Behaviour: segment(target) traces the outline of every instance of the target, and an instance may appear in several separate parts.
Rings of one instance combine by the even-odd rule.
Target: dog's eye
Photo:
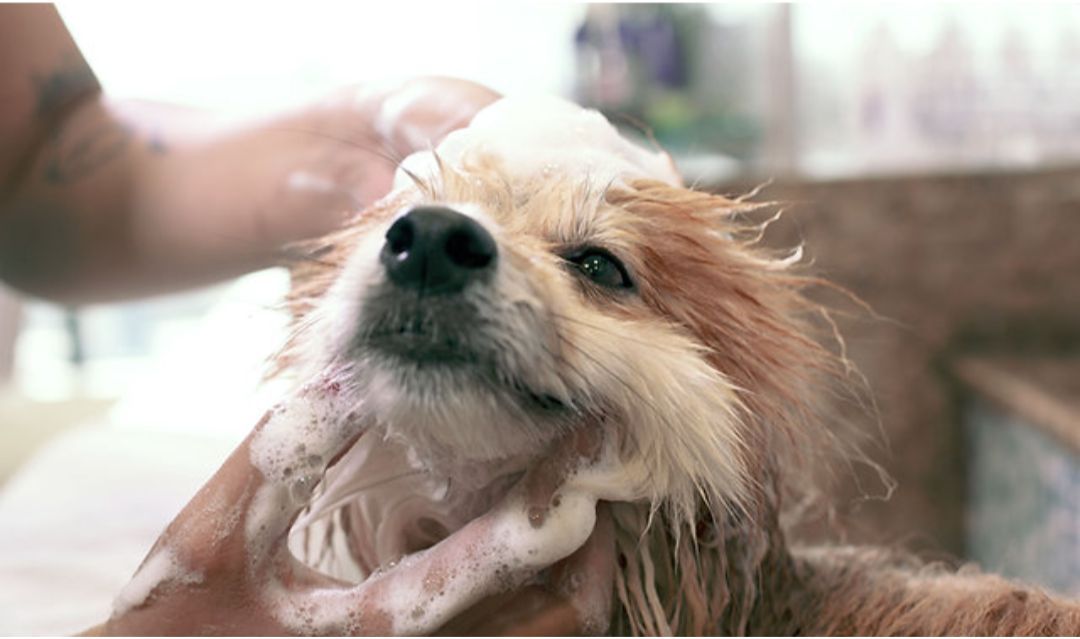
[[[632,288],[633,284],[623,264],[616,258],[605,250],[597,248],[588,248],[568,258],[570,262],[574,263],[582,274],[598,285],[614,289],[625,289]]]

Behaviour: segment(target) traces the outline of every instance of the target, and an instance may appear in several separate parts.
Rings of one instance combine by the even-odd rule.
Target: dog
[[[891,550],[840,546],[803,547],[789,543],[780,520],[830,454],[849,455],[846,436],[830,429],[827,397],[850,385],[850,362],[827,346],[828,315],[806,292],[823,282],[802,271],[800,251],[780,253],[759,246],[763,225],[750,221],[757,204],[685,188],[668,155],[643,149],[621,137],[602,115],[553,98],[506,98],[482,111],[468,128],[450,135],[439,147],[402,161],[392,193],[358,216],[345,228],[304,248],[308,258],[292,264],[294,332],[279,361],[299,377],[346,360],[381,436],[364,438],[329,470],[310,509],[295,526],[294,552],[324,572],[357,582],[408,553],[430,546],[491,506],[521,472],[559,436],[596,415],[615,425],[621,481],[633,498],[611,505],[618,557],[611,631],[620,634],[920,634],[1080,634],[1080,604],[967,568],[957,572]]]

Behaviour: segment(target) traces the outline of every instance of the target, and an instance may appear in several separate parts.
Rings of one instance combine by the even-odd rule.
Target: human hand
[[[613,532],[605,508],[597,509],[595,496],[570,488],[566,478],[597,460],[602,443],[600,428],[586,426],[559,442],[496,507],[430,549],[409,556],[358,585],[343,583],[310,569],[291,555],[285,545],[290,527],[310,499],[311,491],[326,467],[363,434],[363,422],[350,415],[351,397],[331,378],[322,378],[264,416],[251,434],[168,527],[119,598],[113,617],[92,634],[423,634],[435,631],[522,634],[563,634],[604,631],[609,616],[614,565]],[[551,565],[549,586],[518,586]]]
[[[411,153],[434,148],[450,132],[468,125],[476,113],[502,96],[485,86],[462,79],[431,76],[411,79],[402,83],[367,85],[340,90],[302,114],[294,131],[309,136],[319,150],[312,160],[306,161],[289,174],[283,207],[297,210],[281,220],[295,224],[318,223],[327,213],[331,224],[339,224],[341,211],[357,212],[389,192],[398,164]],[[287,232],[282,239],[299,239],[313,234],[306,226],[291,238]],[[320,226],[321,233],[331,230],[334,226]],[[289,206],[289,199],[296,200],[296,206]]]
[[[43,98],[26,94],[0,104],[0,130],[21,130],[9,153],[0,152],[0,179],[11,193],[0,202],[0,279],[23,290],[70,304],[121,298],[204,284],[289,260],[288,244],[330,233],[390,190],[396,165],[412,151],[436,145],[450,130],[467,125],[475,113],[500,96],[476,83],[446,78],[419,78],[396,85],[363,86],[337,91],[326,99],[283,111],[275,107],[261,117],[228,115],[139,100],[118,100],[94,91],[58,112],[37,118]],[[21,29],[17,21],[0,25],[0,31],[37,32],[27,43],[45,42],[41,28],[74,47],[56,11],[44,6],[36,19]],[[38,51],[44,61],[68,57],[69,51]],[[93,82],[92,74],[80,57],[77,70]],[[35,63],[15,79],[37,74]]]

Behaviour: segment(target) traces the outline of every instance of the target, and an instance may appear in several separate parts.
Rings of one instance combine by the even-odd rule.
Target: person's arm
[[[0,165],[0,279],[33,295],[74,303],[143,294],[204,283],[274,263],[284,243],[327,232],[388,189],[395,163],[418,145],[434,143],[452,129],[467,124],[473,114],[498,96],[474,83],[435,78],[412,81],[392,89],[346,90],[320,103],[257,121],[230,123],[195,110],[143,102],[110,100],[102,90],[52,5],[0,6]]]

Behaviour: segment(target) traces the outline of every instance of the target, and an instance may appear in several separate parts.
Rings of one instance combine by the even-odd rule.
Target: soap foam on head
[[[467,128],[456,131],[447,136],[435,150],[440,160],[451,167],[461,168],[473,154],[486,154],[499,158],[509,181],[564,177],[586,179],[602,188],[614,181],[641,178],[660,180],[676,186],[682,182],[667,153],[648,151],[628,141],[597,111],[586,109],[565,100],[548,96],[514,96],[499,100],[478,113]],[[399,190],[412,184],[405,170],[422,177],[435,177],[438,173],[437,161],[430,150],[408,156],[395,176],[394,189]]]

